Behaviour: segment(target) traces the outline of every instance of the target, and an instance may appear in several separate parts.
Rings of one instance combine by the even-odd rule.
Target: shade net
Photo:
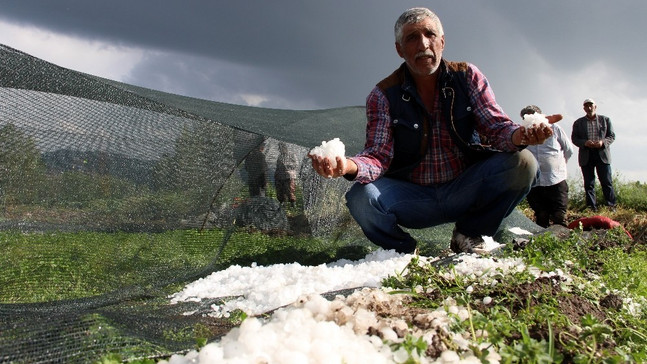
[[[344,195],[352,183],[343,179],[329,180],[318,177],[309,166],[308,149],[340,136],[349,155],[362,149],[365,124],[364,107],[303,111],[245,107],[185,97],[129,85],[62,68],[0,44],[0,362],[51,363],[94,362],[111,353],[127,359],[159,358],[193,349],[198,338],[214,340],[232,329],[231,321],[202,314],[226,298],[171,304],[168,297],[190,282],[233,265],[292,263],[315,265],[342,259],[358,259],[377,248],[366,240],[344,207]],[[452,226],[416,231],[422,254],[436,254],[447,247]],[[536,230],[536,226],[515,212],[508,224]]]

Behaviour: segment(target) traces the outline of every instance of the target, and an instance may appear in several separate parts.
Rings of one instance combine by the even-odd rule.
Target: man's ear
[[[401,45],[396,40],[395,44],[396,50],[398,54],[401,58],[404,58],[403,51],[402,53]]]

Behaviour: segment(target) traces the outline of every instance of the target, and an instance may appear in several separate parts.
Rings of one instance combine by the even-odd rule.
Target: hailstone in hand
[[[322,141],[321,145],[313,148],[310,152],[309,155],[319,156],[323,158],[327,157],[330,159],[332,168],[337,167],[336,156],[345,157],[345,145],[341,142],[339,138],[335,138],[329,141]]]
[[[532,114],[528,114],[524,115],[522,124],[521,125],[527,128],[529,128],[535,125],[537,125],[544,124],[549,125],[548,119],[547,119],[545,115],[538,113],[534,113]]]

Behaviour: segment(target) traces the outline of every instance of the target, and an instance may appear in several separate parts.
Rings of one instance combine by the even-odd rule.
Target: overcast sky
[[[647,182],[647,124],[643,109],[647,104],[647,42],[644,38],[647,1],[557,0],[532,1],[496,0],[409,1],[405,0],[275,0],[271,1],[145,0],[88,1],[84,0],[0,0],[0,43],[64,67],[119,81],[177,94],[235,104],[286,109],[318,109],[362,105],[373,86],[401,63],[394,46],[393,23],[406,8],[423,5],[439,14],[445,30],[446,44],[444,55],[446,59],[473,63],[483,71],[491,83],[499,103],[514,120],[519,121],[520,108],[535,103],[547,114],[562,113],[565,119],[559,123],[570,136],[573,121],[583,115],[582,101],[589,96],[597,101],[599,114],[610,116],[616,132],[616,141],[612,147],[612,168],[623,180]],[[570,177],[582,179],[575,157],[569,163]]]

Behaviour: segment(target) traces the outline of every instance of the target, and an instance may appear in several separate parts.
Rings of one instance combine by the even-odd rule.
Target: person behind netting
[[[337,157],[335,169],[327,157],[310,155],[313,169],[324,178],[344,177],[355,182],[345,196],[347,207],[369,240],[382,247],[404,253],[415,252],[417,241],[402,228],[423,228],[454,222],[455,226],[450,243],[453,252],[484,253],[483,235],[494,236],[503,220],[527,194],[538,175],[537,163],[531,153],[525,149],[526,145],[543,143],[553,132],[546,124],[526,128],[512,121],[495,101],[494,93],[485,77],[476,66],[465,62],[452,62],[441,58],[446,42],[439,17],[427,8],[413,8],[404,12],[395,23],[395,49],[404,62],[397,70],[374,87],[366,100],[367,130],[364,150],[353,157]]]
[[[263,154],[264,146],[262,142],[258,147],[254,148],[249,154],[245,160],[245,167],[248,177],[248,185],[250,197],[265,196],[265,193],[267,185],[267,164],[264,153]]]
[[[279,155],[277,159],[276,167],[274,175],[277,199],[280,203],[289,202],[292,207],[294,207],[296,202],[296,197],[295,193],[296,187],[296,180],[298,164],[295,154],[289,151],[287,144],[283,142],[279,142]]]
[[[610,145],[615,141],[615,135],[610,118],[596,113],[597,106],[594,100],[588,98],[583,101],[583,108],[586,115],[574,121],[571,137],[572,142],[579,148],[578,155],[578,162],[582,172],[584,185],[586,204],[592,211],[597,211],[597,204],[595,190],[595,173],[597,173],[607,205],[612,209],[616,209],[616,197],[613,185],[612,177]]]
[[[550,226],[550,222],[567,227],[566,216],[568,202],[567,163],[575,150],[569,138],[562,128],[556,123],[551,125],[553,136],[549,137],[543,144],[530,146],[526,148],[534,155],[539,164],[540,174],[536,183],[531,189],[526,198],[530,207],[534,211],[535,221],[539,226],[546,228]],[[520,113],[522,119],[527,115],[543,113],[537,105],[530,105],[523,108]],[[555,114],[554,119],[562,120],[561,114]]]

